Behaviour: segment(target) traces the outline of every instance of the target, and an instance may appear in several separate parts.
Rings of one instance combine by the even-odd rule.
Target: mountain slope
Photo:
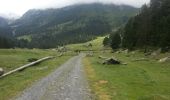
[[[35,10],[30,10],[24,14],[21,18],[14,23],[12,25],[16,31],[16,37],[22,36],[24,35],[28,35],[32,37],[31,42],[29,42],[29,46],[32,47],[46,48],[55,47],[58,45],[64,45],[69,43],[73,43],[84,42],[94,38],[99,35],[103,35],[104,34],[109,33],[114,29],[126,23],[129,17],[135,15],[138,10],[138,9],[129,6],[123,5],[119,6],[115,5],[107,5],[95,3],[96,4],[86,4],[69,6],[64,8],[58,9]]]
[[[156,47],[164,49],[166,52],[166,50],[170,50],[170,1],[168,0],[151,0],[150,6],[144,5],[141,9],[141,13],[136,16],[130,19],[126,26],[125,25],[124,32],[125,32],[124,35],[123,46],[127,48],[140,48],[142,47],[146,49],[150,49],[147,47]]]
[[[12,30],[8,24],[8,23],[7,19],[3,18],[4,17],[0,17],[0,48],[9,48],[13,46],[13,43],[11,39],[12,37]]]
[[[0,17],[0,36],[7,37],[11,37],[12,35],[12,30],[9,25],[7,19],[6,19],[2,17]]]

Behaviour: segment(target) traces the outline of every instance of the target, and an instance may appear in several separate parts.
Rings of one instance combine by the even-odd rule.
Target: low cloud
[[[98,2],[108,4],[112,4],[110,3],[117,4],[125,4],[137,7],[142,7],[140,6],[146,3],[149,3],[150,0],[0,0],[0,13],[15,13],[19,15],[21,15],[27,11],[27,10],[32,9],[37,9],[54,8],[59,8],[70,5],[82,3],[91,3]]]

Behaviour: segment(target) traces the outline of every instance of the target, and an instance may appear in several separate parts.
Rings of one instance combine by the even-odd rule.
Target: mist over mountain
[[[12,30],[8,22],[8,19],[6,19],[2,17],[0,17],[0,36],[3,37],[11,37],[12,35]]]
[[[17,20],[11,25],[15,31],[15,36],[18,37],[27,37],[31,38],[32,41],[29,43],[30,47],[48,48],[55,47],[58,45],[63,45],[71,43],[75,43],[84,42],[93,39],[97,36],[107,34],[111,32],[116,28],[119,27],[127,22],[129,18],[137,13],[138,9],[130,6],[125,5],[103,4],[97,3],[93,3],[95,4],[88,4],[74,5],[58,9],[44,9],[46,10],[33,9],[26,12],[21,18]]]
[[[120,4],[130,5],[134,7],[140,8],[143,4],[148,4],[150,0],[35,0],[37,1],[33,0],[1,0],[0,7],[0,13],[6,14],[11,13],[13,13],[21,16],[27,11],[30,9],[39,9],[56,8],[61,8],[72,5],[79,4],[85,4],[98,3],[107,4],[111,4],[122,5]]]
[[[0,48],[9,48],[13,46],[13,43],[12,38],[13,38],[12,31],[11,27],[9,25],[8,20],[2,17],[0,17]]]
[[[119,27],[125,24],[131,16],[135,16],[138,11],[138,9],[131,6],[125,5],[104,4],[98,3],[94,3],[92,4],[83,4],[68,6],[63,8],[57,9],[51,8],[42,10],[40,9],[32,9],[28,11],[20,18],[11,23],[7,22],[6,24],[6,28],[8,28],[10,34],[14,35],[17,40],[18,38],[20,42],[19,47],[38,48],[51,48],[55,47],[59,45],[64,45],[72,43],[76,43],[85,42],[93,39],[97,37],[98,36],[104,35],[110,33],[118,27]],[[9,32],[5,32],[3,33],[7,33]],[[1,35],[3,32],[0,33]]]
[[[11,20],[15,20],[20,18],[21,16],[18,15],[14,13],[7,13],[3,14],[5,13],[0,13],[0,16],[7,19]]]

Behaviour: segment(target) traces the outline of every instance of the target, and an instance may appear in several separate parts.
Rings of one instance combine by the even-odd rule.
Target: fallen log
[[[148,61],[150,59],[144,58],[140,58],[132,60],[133,61]]]
[[[162,63],[170,61],[170,57],[163,57],[165,58],[161,58],[158,62]]]
[[[31,66],[39,63],[46,60],[54,58],[53,56],[48,56],[50,57],[46,57],[33,62],[20,67],[6,73],[5,73],[1,76],[0,77],[1,78],[5,77],[5,76],[9,75],[18,71],[21,71]]]

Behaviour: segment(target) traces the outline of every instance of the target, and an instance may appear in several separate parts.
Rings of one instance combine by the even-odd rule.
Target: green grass
[[[31,42],[32,38],[32,36],[30,35],[23,35],[25,36],[21,36],[16,39],[20,40],[23,39],[24,40],[28,40],[26,41]]]
[[[154,57],[150,57],[152,56],[146,57],[149,61],[134,61],[132,60],[145,57],[143,53],[139,51],[135,51],[135,54],[129,53],[130,54],[122,53],[112,53],[109,51],[103,52],[102,41],[104,37],[100,37],[95,40],[86,43],[80,44],[74,44],[66,46],[72,50],[87,50],[91,49],[96,51],[93,57],[86,57],[83,61],[87,75],[89,83],[92,89],[92,92],[97,96],[96,98],[100,100],[170,100],[170,62],[162,63],[158,63],[158,59],[168,56],[170,56],[170,53],[161,54]],[[52,60],[46,61],[38,65],[29,68],[21,72],[18,72],[3,79],[0,79],[0,91],[4,91],[0,93],[0,100],[7,100],[14,96],[18,94],[26,88],[31,85],[31,83],[46,76],[60,65],[64,63],[67,59],[74,55],[72,52],[69,52],[60,58],[56,58]],[[33,49],[35,50],[21,49],[7,49],[9,50],[3,49],[5,50],[0,50],[0,61],[3,63],[0,63],[0,67],[4,68],[7,71],[16,68],[21,65],[28,63],[27,60],[29,58],[41,58],[45,56],[52,55],[60,55],[56,51],[50,50],[41,50]],[[109,57],[113,56],[119,59],[123,62],[127,63],[127,65],[101,65],[102,60],[98,58],[99,55]],[[92,43],[93,47],[89,48],[82,46],[90,43]]]
[[[98,91],[102,90],[103,91],[108,95],[108,99],[100,99],[103,100],[170,100],[170,63],[159,63],[154,59],[150,57],[148,57],[149,61],[136,61],[138,62],[131,61],[134,59],[144,57],[143,53],[137,52],[136,54],[128,56],[124,53],[117,54],[115,53],[108,53],[110,52],[104,53],[104,54],[99,52],[94,55],[94,57],[89,57],[85,58],[91,63],[87,66],[89,66],[94,70],[95,76],[95,77],[89,79],[92,89],[93,87],[94,94],[95,92],[99,98],[101,94],[102,96],[102,92],[98,94]],[[128,63],[127,65],[103,65],[98,62],[102,62],[103,61],[98,59],[98,55],[102,55],[108,57],[114,56],[114,57],[118,58],[122,61]],[[100,84],[100,80],[104,80],[108,82],[109,83],[104,84]],[[161,56],[165,56],[169,55],[168,53],[166,54],[161,54]],[[100,86],[100,89],[96,88]],[[85,66],[86,64],[88,62],[85,62]],[[96,85],[94,84],[99,83]]]
[[[31,50],[27,49],[0,49],[0,58],[1,64],[0,62],[0,67],[4,69],[5,71],[6,72],[21,66],[24,64],[30,63],[27,60],[30,58],[35,58],[39,59],[47,56],[56,56],[57,54],[58,53],[50,50],[43,50],[35,49]]]
[[[92,57],[86,57],[83,62],[84,62],[85,67],[90,86],[91,86],[92,90],[92,91],[95,95],[96,93],[97,99],[102,100],[170,100],[170,62],[163,63],[159,63],[158,60],[164,57],[170,56],[170,53],[160,54],[154,57],[152,56],[145,57],[143,52],[138,51],[137,50],[135,54],[130,53],[126,54],[127,53],[112,53],[109,51],[104,52],[102,51],[96,51],[98,52],[94,52],[94,56]],[[127,63],[127,65],[104,65],[100,63],[104,60],[102,60],[97,57],[100,56],[111,57],[113,56],[117,58],[123,62]],[[101,50],[102,48],[102,43],[103,37],[102,37],[90,42],[96,45],[98,47],[93,47],[93,50],[97,50],[95,49]],[[138,59],[141,58],[145,58],[150,59],[147,61],[133,61],[134,59]],[[82,44],[76,45],[75,43],[74,47],[78,48]]]
[[[103,49],[103,45],[102,44],[104,37],[99,37],[91,41],[85,43],[77,44],[73,44],[66,46],[72,50],[91,50],[98,51],[102,49]],[[86,47],[90,42],[92,44],[92,48],[88,47]]]
[[[28,68],[20,72],[17,72],[4,78],[0,79],[0,100],[8,100],[12,98],[22,92],[25,88],[29,87],[32,83],[44,77],[56,69],[67,60],[71,57],[73,56],[69,53],[70,54],[64,54],[66,55],[59,58],[56,57],[55,59],[49,60],[46,61],[34,66]],[[28,58],[36,57],[34,58],[40,58],[48,56],[56,56],[60,54],[55,51],[51,50],[40,50],[36,49],[32,50],[24,49],[4,49],[0,50],[0,62],[1,60],[0,66],[4,66],[1,68],[4,68],[6,72],[10,70],[14,69],[24,64],[25,64],[29,63],[27,61]]]

